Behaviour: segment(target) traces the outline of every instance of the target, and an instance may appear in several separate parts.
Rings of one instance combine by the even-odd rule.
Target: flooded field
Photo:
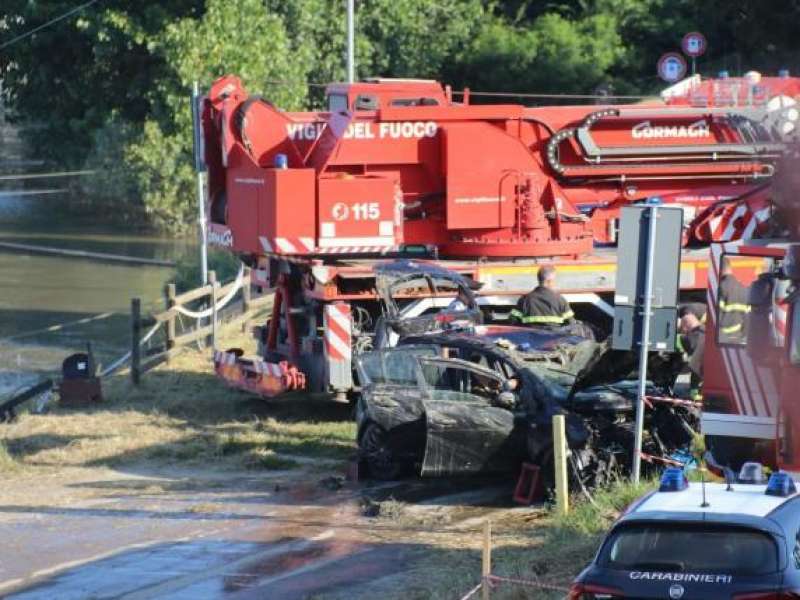
[[[129,337],[129,315],[131,298],[140,297],[145,308],[161,302],[164,284],[175,275],[172,268],[117,264],[85,259],[37,255],[0,250],[0,397],[46,373],[59,369],[61,361],[69,354],[86,349],[87,342],[91,342],[99,360],[107,363],[127,350]],[[36,202],[40,213],[44,204],[53,200],[5,200],[0,196],[0,206],[9,210],[0,210],[0,241],[176,261],[192,249],[188,241],[150,235],[141,235],[85,224],[20,218],[20,202]],[[100,316],[95,320],[83,324],[74,322]],[[54,331],[46,330],[62,324],[66,326]]]

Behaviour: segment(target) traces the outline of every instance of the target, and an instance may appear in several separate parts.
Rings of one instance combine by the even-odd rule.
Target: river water
[[[98,360],[107,365],[130,348],[130,304],[133,297],[142,298],[143,310],[163,307],[163,286],[174,277],[174,268],[117,264],[77,258],[25,254],[0,250],[0,398],[46,375],[58,375],[62,359],[72,353],[84,350],[89,341]],[[12,242],[150,258],[177,260],[193,251],[190,242],[162,236],[133,234],[106,227],[60,219],[58,223],[21,213],[46,213],[46,203],[54,200],[24,200],[21,212],[20,199],[0,199],[0,241]],[[111,312],[112,316],[83,324],[69,324],[75,321]],[[43,331],[58,324],[68,324],[55,331]]]

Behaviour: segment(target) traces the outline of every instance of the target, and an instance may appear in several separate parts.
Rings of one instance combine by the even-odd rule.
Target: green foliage
[[[613,521],[635,500],[656,487],[657,482],[646,480],[637,485],[627,480],[620,479],[605,487],[592,491],[592,502],[582,497],[575,497],[573,505],[567,515],[563,516],[553,513],[553,526],[552,535],[559,537],[568,537],[576,535],[598,534],[604,532]]]
[[[292,58],[286,33],[280,18],[266,12],[260,0],[209,0],[202,19],[186,18],[171,23],[158,35],[148,37],[122,14],[111,15],[121,30],[128,31],[133,39],[148,39],[151,52],[162,60],[167,72],[148,93],[152,115],[138,123],[120,120],[116,115],[104,125],[85,166],[101,172],[100,177],[87,180],[84,191],[98,202],[124,206],[117,214],[134,222],[142,220],[156,227],[184,230],[192,226],[195,207],[192,155],[191,118],[188,99],[193,80],[207,87],[221,74],[236,73],[250,90],[258,90],[266,80],[285,79],[299,83],[282,87],[271,97],[277,104],[290,108],[302,107],[307,89],[300,82],[304,79],[306,67]],[[105,142],[116,134],[118,147],[113,149]],[[115,192],[115,187],[124,191],[124,197]]]
[[[466,58],[451,75],[459,83],[467,84],[480,90],[554,92],[580,91],[587,92],[603,81],[610,67],[625,55],[615,17],[607,14],[589,16],[577,21],[569,20],[555,13],[548,13],[538,18],[528,27],[510,27],[505,21],[496,18],[483,28],[466,54]]]
[[[177,263],[174,282],[179,293],[191,290],[200,286],[202,278],[199,252],[194,251],[189,254],[184,255]],[[241,264],[237,257],[229,252],[213,249],[209,249],[208,256],[208,270],[216,272],[217,280],[224,284],[234,279],[239,271]]]
[[[99,172],[84,183],[76,201],[124,223],[180,230],[191,226],[194,201],[188,95],[195,79],[205,88],[221,74],[236,73],[251,93],[263,93],[279,107],[290,110],[322,105],[322,90],[305,84],[345,79],[345,12],[342,0],[140,0],[104,0],[0,52],[0,74],[16,115],[38,126],[25,129],[34,154],[65,168],[86,166]],[[655,62],[662,53],[677,49],[685,32],[700,29],[710,41],[709,54],[700,60],[700,69],[711,74],[724,67],[735,74],[753,68],[771,72],[796,63],[800,42],[792,26],[800,17],[800,5],[778,0],[546,0],[358,0],[356,61],[358,76],[430,77],[478,90],[553,93],[590,93],[602,84],[619,93],[652,93],[662,87],[655,74]],[[72,9],[73,0],[4,0],[0,26],[0,43]]]

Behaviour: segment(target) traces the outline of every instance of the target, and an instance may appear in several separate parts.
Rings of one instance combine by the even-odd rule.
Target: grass
[[[272,403],[228,388],[213,375],[209,351],[188,350],[171,361],[144,375],[140,386],[132,386],[126,373],[103,381],[106,402],[81,410],[55,409],[47,415],[22,414],[17,422],[0,428],[0,472],[9,473],[25,468],[56,468],[68,466],[121,466],[146,462],[155,466],[175,464],[273,470],[292,469],[305,462],[323,459],[342,462],[355,451],[355,426],[348,407],[302,395]],[[227,331],[221,345],[245,347],[249,343],[239,331]]]
[[[575,497],[569,515],[557,515],[553,509],[498,511],[490,516],[493,530],[492,573],[499,576],[556,585],[561,588],[568,588],[574,578],[591,560],[609,526],[631,502],[652,488],[656,483],[647,481],[638,486],[621,481],[593,493],[593,503],[582,497]],[[461,597],[480,581],[482,536],[479,522],[469,521],[469,531],[458,531],[459,523],[431,523],[429,514],[417,511],[416,507],[389,500],[381,504],[378,518],[384,523],[403,527],[429,529],[430,533],[399,534],[403,542],[419,548],[419,557],[392,589],[370,589],[358,597],[382,596],[389,600],[425,599],[442,600]],[[492,589],[492,600],[563,599],[564,593],[503,583]],[[322,594],[321,599],[328,600],[343,600],[344,596]],[[443,528],[453,532],[442,533]]]
[[[0,473],[9,473],[19,471],[21,467],[17,460],[12,456],[7,447],[1,440],[0,443]]]

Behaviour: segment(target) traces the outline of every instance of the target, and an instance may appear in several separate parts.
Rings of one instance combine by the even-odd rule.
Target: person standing
[[[742,284],[735,277],[729,260],[723,257],[722,262],[718,292],[719,324],[719,342],[725,344],[744,344],[746,340],[746,329],[747,319],[751,309],[748,300],[748,292]]]
[[[568,302],[556,289],[556,269],[551,266],[542,266],[537,273],[538,286],[519,300],[516,307],[511,312],[511,321],[523,324],[551,327],[558,327],[575,323],[574,314]]]
[[[679,311],[677,349],[685,355],[690,374],[690,398],[695,401],[702,401],[703,362],[705,335],[705,327],[690,306],[684,306]]]

